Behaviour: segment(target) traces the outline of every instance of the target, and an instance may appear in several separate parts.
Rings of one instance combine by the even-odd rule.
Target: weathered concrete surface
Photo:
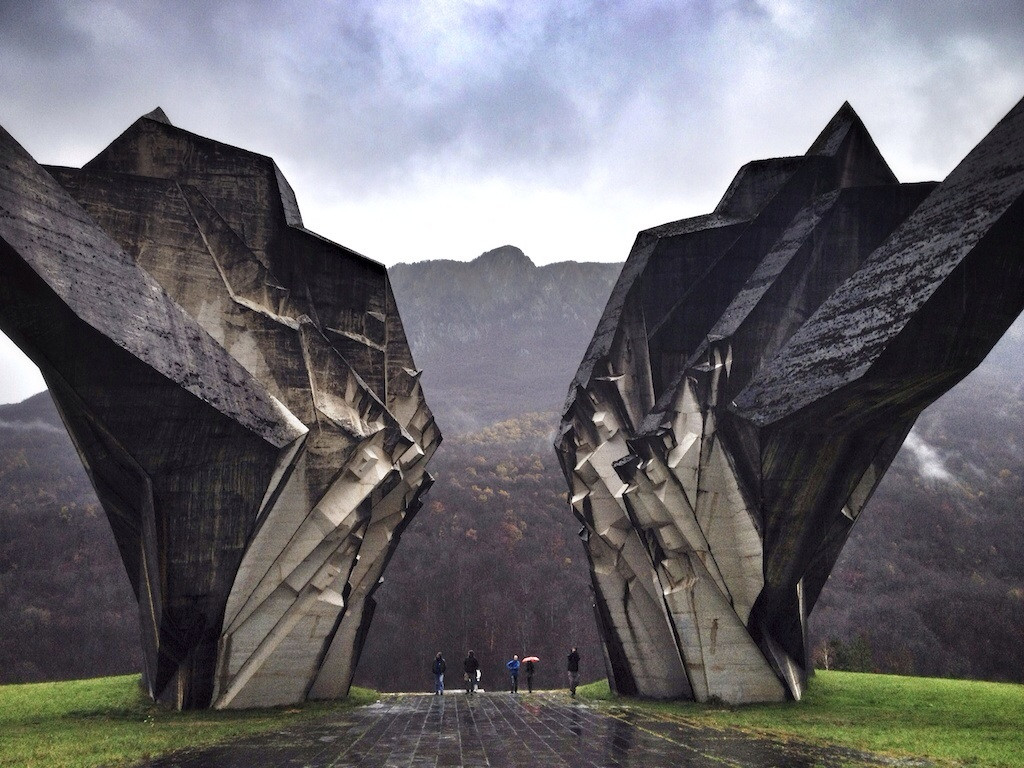
[[[714,213],[640,232],[569,392],[556,446],[591,564],[598,620],[605,641],[609,678],[621,693],[739,702],[800,698],[810,668],[805,622],[854,522],[921,411],[980,362],[1024,306],[1024,107],[1022,101],[942,183],[898,184],[854,110],[844,105],[803,157],[758,161],[742,168]]]
[[[373,595],[385,566],[431,480],[424,467],[441,439],[426,404],[384,266],[304,230],[294,194],[272,159],[178,129],[158,110],[139,119],[83,169],[42,168],[6,133],[0,135],[0,325],[41,369],[107,513],[139,602],[146,682],[152,695],[184,707],[264,706],[343,695],[348,689],[373,611]]]
[[[735,730],[710,728],[680,720],[644,714],[623,707],[604,711],[573,701],[563,694],[512,695],[503,693],[467,697],[463,694],[386,696],[381,703],[268,735],[243,739],[228,745],[180,753],[142,763],[149,768],[266,768],[284,766],[311,768],[377,768],[461,766],[468,768],[494,767],[634,768],[778,768],[830,768],[893,765],[891,760],[842,748],[826,748],[795,741],[758,737]]]

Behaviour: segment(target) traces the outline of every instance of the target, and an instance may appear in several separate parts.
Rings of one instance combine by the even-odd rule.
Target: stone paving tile
[[[822,747],[753,736],[736,730],[704,727],[676,719],[620,708],[598,709],[556,693],[523,694],[493,693],[468,695],[449,693],[443,696],[408,694],[386,696],[381,702],[316,721],[210,748],[181,752],[141,764],[147,768],[436,768],[459,766],[467,768],[538,766],[557,768],[796,768],[830,768],[893,765],[892,761],[847,749]]]

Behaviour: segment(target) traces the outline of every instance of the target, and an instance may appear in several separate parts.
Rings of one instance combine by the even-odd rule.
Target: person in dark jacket
[[[579,669],[580,657],[575,646],[573,646],[567,660],[567,673],[570,692],[571,696],[575,697],[579,679]]]
[[[474,654],[474,651],[470,650],[464,662],[464,673],[467,695],[472,695],[475,691],[480,665]]]
[[[444,689],[444,674],[446,670],[446,663],[440,650],[436,655],[432,665],[432,671],[435,677],[435,695],[443,695]]]
[[[535,661],[526,661],[522,664],[525,670],[527,684],[529,693],[532,693],[532,683],[535,670]]]
[[[512,660],[508,661],[506,665],[510,675],[510,693],[518,693],[518,677],[521,664],[520,663],[518,655],[514,655]]]

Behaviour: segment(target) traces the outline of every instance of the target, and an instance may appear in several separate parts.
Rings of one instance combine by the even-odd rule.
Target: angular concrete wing
[[[294,194],[272,159],[179,130],[158,110],[141,118],[82,169],[40,168],[6,132],[0,138],[0,327],[39,365],[106,510],[139,602],[148,691],[183,708],[264,706],[346,695],[373,610],[373,594],[384,568],[431,480],[424,467],[441,439],[422,392],[384,267],[304,229]]]
[[[977,365],[1024,307],[1024,101],[941,183],[899,184],[849,104],[843,106],[804,156],[752,162],[740,171],[714,213],[640,232],[570,391],[556,445],[591,565],[598,618],[613,686],[624,693],[741,702],[800,698],[807,676],[806,620],[852,526],[921,411]]]

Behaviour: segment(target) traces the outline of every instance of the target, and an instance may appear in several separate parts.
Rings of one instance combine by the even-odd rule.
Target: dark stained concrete
[[[854,524],[922,411],[979,365],[1024,307],[1024,107],[1021,100],[941,183],[899,184],[854,110],[846,103],[803,156],[756,161],[742,168],[714,212],[640,231],[569,392],[555,446],[585,547],[612,689],[621,694],[740,703],[801,699],[811,670],[808,618]]]
[[[149,768],[262,768],[290,766],[309,768],[358,766],[364,768],[464,766],[468,767],[557,766],[568,768],[672,767],[817,768],[894,765],[892,761],[865,753],[751,736],[736,730],[719,730],[641,713],[625,708],[598,709],[555,693],[513,695],[506,693],[478,694],[471,698],[457,692],[440,696],[407,694],[387,696],[380,703],[267,735],[245,739],[229,745],[181,753],[144,763]]]
[[[150,696],[184,708],[273,706],[346,695],[372,618],[380,577],[432,481],[425,466],[441,438],[425,399],[384,266],[304,229],[293,192],[272,159],[176,128],[159,109],[139,119],[82,169],[42,167],[0,127],[0,327],[39,367],[110,522],[139,606],[144,682]]]

